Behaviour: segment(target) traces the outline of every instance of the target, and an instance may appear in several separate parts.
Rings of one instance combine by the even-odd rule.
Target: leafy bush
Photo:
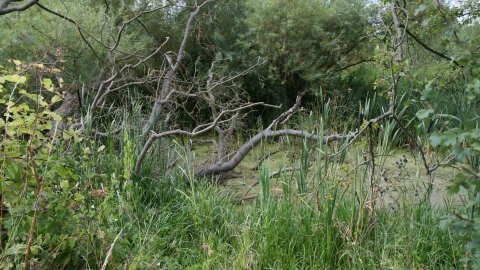
[[[88,258],[91,246],[104,239],[100,230],[90,231],[85,229],[91,219],[95,218],[97,209],[88,206],[87,202],[94,201],[106,195],[104,190],[92,190],[88,182],[84,182],[71,165],[65,149],[69,144],[81,142],[84,138],[71,130],[59,130],[57,125],[62,119],[50,109],[63,98],[63,94],[57,90],[49,76],[57,71],[39,64],[23,64],[19,61],[12,60],[16,65],[17,72],[4,70],[0,77],[0,103],[3,113],[0,123],[2,131],[0,142],[0,152],[2,156],[0,176],[1,238],[0,268],[5,269],[18,268],[30,261],[35,264],[42,260],[42,265],[48,265],[52,268],[62,268],[67,265],[80,266],[86,262],[79,262],[79,258]],[[87,194],[93,199],[86,199]],[[85,244],[91,241],[91,245]]]

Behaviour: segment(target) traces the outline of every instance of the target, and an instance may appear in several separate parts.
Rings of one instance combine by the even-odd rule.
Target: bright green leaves
[[[21,84],[25,84],[26,80],[26,76],[21,76],[17,74],[14,74],[12,75],[1,76],[0,79],[0,84],[4,84],[6,82],[11,82],[17,84],[15,83]]]
[[[0,193],[4,204],[9,213],[1,215],[2,224],[8,234],[11,244],[6,256],[15,261],[14,255],[24,256],[25,248],[25,236],[29,234],[29,229],[34,219],[35,210],[38,225],[35,229],[35,241],[31,247],[31,255],[44,257],[53,250],[63,250],[75,245],[75,239],[68,238],[78,224],[78,218],[74,218],[74,214],[85,199],[85,189],[78,184],[78,176],[63,157],[62,144],[70,142],[54,132],[50,133],[53,126],[52,121],[62,121],[61,117],[51,110],[52,104],[62,100],[62,96],[54,92],[55,87],[51,79],[45,78],[38,80],[30,80],[29,70],[22,70],[20,74],[15,71],[6,72],[2,70],[0,81],[1,90],[0,95],[0,108],[3,114],[0,118],[0,154],[2,158],[0,162]],[[35,69],[35,78],[41,78],[48,69],[42,66],[35,66],[31,63],[31,68]],[[20,61],[11,60],[19,69],[23,67]],[[70,139],[79,138],[79,134],[73,133]],[[66,227],[70,229],[59,231],[58,227]],[[53,217],[55,217],[55,226],[51,227]],[[30,91],[30,89],[42,90],[44,91]]]
[[[435,132],[429,137],[430,143],[433,147],[440,147],[441,152],[449,151],[456,156],[457,160],[462,160],[464,157],[474,155],[480,155],[480,143],[479,139],[480,133],[480,129],[465,130],[457,128],[453,128],[443,132]]]
[[[448,130],[442,133],[441,132],[442,144],[444,144],[446,146],[453,146],[460,142],[461,142],[465,139],[466,135],[466,133],[464,131],[457,128],[453,128],[450,130]]]
[[[65,181],[61,181],[60,184],[60,188],[63,190],[67,190],[69,187],[69,181],[67,180],[63,180]]]
[[[77,201],[81,201],[85,198],[82,194],[78,193],[75,193],[74,196],[74,200]]]

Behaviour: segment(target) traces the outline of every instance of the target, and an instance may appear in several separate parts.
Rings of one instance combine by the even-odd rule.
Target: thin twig
[[[260,165],[262,164],[265,159],[278,152],[280,151],[278,150],[274,150],[276,151],[270,151],[266,154],[260,158],[260,159],[257,163],[252,169],[253,170],[258,170]]]
[[[112,252],[115,244],[117,240],[122,233],[123,231],[123,227],[120,232],[117,235],[112,244],[111,244],[107,253],[103,264],[101,270],[105,270],[108,263],[110,257],[112,256]]]

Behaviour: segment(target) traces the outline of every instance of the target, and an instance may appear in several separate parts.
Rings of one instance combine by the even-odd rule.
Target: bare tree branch
[[[140,59],[135,65],[129,64],[125,64],[121,69],[116,72],[106,80],[102,81],[97,89],[97,93],[92,104],[93,109],[94,108],[100,105],[105,98],[109,93],[126,87],[129,85],[125,85],[112,89],[110,89],[113,84],[114,80],[118,78],[125,70],[135,68],[139,66],[150,59],[155,55],[162,50],[164,45],[168,42],[168,36],[163,44],[162,44],[154,51],[149,55],[145,57]],[[104,93],[103,88],[108,84],[110,85]]]
[[[219,114],[212,122],[205,124],[199,125],[192,130],[193,131],[188,131],[179,129],[167,131],[160,133],[153,133],[144,145],[142,150],[137,158],[135,169],[135,173],[140,173],[141,165],[152,145],[157,139],[164,137],[175,135],[184,135],[190,137],[194,137],[202,134],[213,129],[218,124],[224,122],[228,122],[230,120],[221,121],[222,116],[226,115],[228,113],[236,113],[232,118],[236,116],[239,111],[252,107],[261,105],[271,107],[278,108],[280,107],[260,102],[249,104],[230,110],[225,110],[219,113]]]
[[[217,173],[228,171],[234,169],[243,159],[248,153],[255,146],[263,140],[267,138],[272,138],[284,136],[289,136],[300,137],[315,141],[321,140],[326,143],[336,141],[347,139],[355,136],[355,133],[344,135],[340,134],[328,136],[324,136],[314,135],[308,132],[299,130],[285,129],[287,130],[265,130],[261,132],[256,135],[241,147],[233,157],[233,158],[226,162],[219,162],[205,168],[196,174],[197,177],[203,177],[213,175]]]
[[[147,10],[145,9],[140,12],[132,18],[129,20],[123,23],[122,24],[119,31],[118,31],[116,39],[115,44],[109,48],[110,53],[111,52],[115,50],[118,46],[120,42],[123,31],[127,25],[134,21],[137,21],[142,15],[156,11],[164,8],[168,6],[165,5],[151,10]]]
[[[24,0],[4,0],[4,1],[0,3],[0,15],[4,15],[12,12],[19,11],[23,11],[35,5],[40,1],[38,0],[30,0],[25,3],[22,5],[8,7],[11,2],[21,2]]]
[[[271,138],[283,136],[287,136],[302,137],[310,140],[328,142],[351,138],[356,136],[356,133],[345,135],[337,135],[325,136],[312,134],[305,131],[288,129],[280,130],[275,130],[279,124],[283,123],[300,109],[301,99],[305,92],[301,92],[297,97],[295,104],[288,110],[275,119],[266,129],[257,134],[244,144],[229,161],[219,161],[205,168],[196,174],[197,177],[205,177],[234,169],[255,146],[263,140],[267,138]]]
[[[204,6],[213,1],[214,0],[207,0],[200,5],[196,6],[196,9],[190,14],[189,18],[185,27],[183,39],[179,48],[175,63],[167,73],[165,77],[161,88],[160,93],[157,93],[158,97],[151,111],[149,118],[144,126],[143,131],[144,136],[151,130],[156,120],[160,114],[163,108],[162,99],[164,101],[171,89],[171,85],[176,72],[178,71],[181,62],[185,54],[185,49],[190,32],[192,24],[194,20]]]
[[[405,28],[408,35],[411,37],[419,44],[425,49],[430,52],[440,57],[453,62],[455,65],[459,66],[459,63],[455,60],[454,59],[443,54],[433,49],[424,43],[417,37],[407,28],[403,25],[400,25]]]

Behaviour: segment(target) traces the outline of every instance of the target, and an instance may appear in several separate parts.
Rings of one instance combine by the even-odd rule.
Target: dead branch
[[[23,11],[31,7],[39,2],[39,0],[30,0],[25,3],[22,5],[8,7],[11,2],[20,2],[23,0],[5,0],[1,3],[0,4],[0,15],[4,15],[12,12],[19,11]]]
[[[124,89],[131,84],[123,84],[119,87],[111,89],[115,81],[121,74],[122,76],[127,69],[133,69],[139,66],[150,59],[155,55],[159,53],[163,48],[163,46],[167,43],[169,38],[167,37],[164,43],[157,47],[157,49],[147,56],[141,59],[134,65],[130,64],[125,64],[121,69],[116,72],[106,80],[102,81],[97,89],[97,93],[92,104],[92,109],[100,105],[108,94],[114,91],[118,91],[120,89]],[[103,88],[108,84],[109,85],[104,93]],[[143,82],[139,82],[139,84]]]
[[[229,161],[219,161],[212,165],[208,166],[196,174],[197,177],[204,177],[231,170],[235,168],[243,159],[248,153],[251,150],[259,143],[266,138],[273,138],[283,136],[287,136],[302,137],[310,140],[317,141],[322,140],[324,143],[346,139],[356,136],[356,133],[345,135],[335,135],[327,136],[315,135],[305,131],[289,129],[279,130],[273,130],[279,125],[289,118],[300,109],[301,99],[304,93],[304,91],[297,96],[296,103],[288,110],[275,119],[266,129],[257,134],[244,144]]]
[[[213,119],[217,117],[219,108],[220,106],[223,108],[236,106],[235,101],[239,100],[238,93],[234,93],[234,98],[228,102],[220,105],[216,101],[216,97],[214,94],[214,90],[216,87],[223,86],[228,83],[232,82],[236,79],[247,74],[255,69],[256,67],[265,63],[265,61],[261,62],[259,57],[257,63],[238,73],[232,76],[223,76],[216,80],[215,79],[217,73],[215,72],[216,64],[227,59],[218,59],[212,62],[208,74],[208,79],[206,83],[206,91],[202,92],[206,94],[205,100],[206,100],[211,110]],[[224,160],[227,155],[227,144],[230,137],[231,137],[237,126],[237,117],[233,117],[229,123],[222,126],[216,124],[215,129],[218,135],[218,141],[215,145],[217,148],[218,156],[217,160]]]
[[[262,103],[264,102],[253,103],[244,105],[234,109],[229,110],[225,110],[219,113],[219,114],[212,122],[199,125],[192,130],[193,131],[188,131],[179,129],[167,131],[160,133],[152,133],[147,141],[144,145],[142,150],[137,158],[135,168],[135,172],[139,173],[141,168],[141,164],[146,156],[153,143],[158,139],[164,137],[175,135],[184,135],[190,137],[194,137],[202,134],[213,129],[217,124],[228,122],[239,113],[239,111],[256,106],[265,106],[269,107],[280,108],[278,106]],[[222,121],[221,118],[225,115],[230,113],[235,113],[231,118]]]
[[[190,13],[184,32],[183,39],[179,48],[175,62],[168,71],[163,79],[163,82],[161,88],[160,93],[157,93],[157,98],[154,104],[149,117],[146,123],[143,128],[143,136],[147,135],[147,134],[152,128],[155,122],[162,111],[164,107],[165,99],[171,97],[167,94],[171,91],[171,85],[175,75],[180,67],[180,64],[185,54],[185,49],[186,45],[190,32],[192,24],[196,17],[204,6],[213,1],[214,0],[207,0],[200,5],[197,5],[194,11]]]
[[[234,201],[238,202],[248,200],[254,199],[259,196],[258,195],[257,193],[256,195],[244,196],[240,198],[238,198]]]
[[[254,184],[249,187],[249,188],[242,197],[242,198],[246,197],[251,190],[257,185],[261,182],[258,180],[254,183]]]
[[[299,167],[288,167],[284,168],[278,171],[272,172],[269,177],[271,178],[275,178],[276,177],[282,173],[298,170],[301,168]]]

